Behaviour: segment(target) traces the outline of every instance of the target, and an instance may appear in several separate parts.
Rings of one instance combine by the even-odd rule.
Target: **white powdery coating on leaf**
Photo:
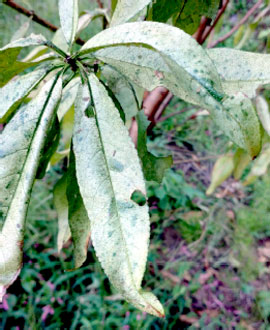
[[[135,0],[137,1],[131,0],[118,0],[110,25],[113,26],[125,23],[127,22],[135,16],[142,10],[150,3],[151,3],[151,0]]]
[[[59,0],[59,12],[61,25],[64,36],[68,44],[71,45],[73,42],[76,34],[78,22],[78,0]]]

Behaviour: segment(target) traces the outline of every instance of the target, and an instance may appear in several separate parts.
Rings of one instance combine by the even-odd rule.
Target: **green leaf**
[[[210,18],[214,18],[219,8],[220,0],[186,0],[182,6],[179,14],[176,14],[174,20],[174,25],[188,33],[191,34],[195,33],[200,24],[202,16],[205,16]]]
[[[177,96],[191,103],[206,107],[218,105],[223,96],[223,91],[220,82],[219,76],[213,64],[201,46],[191,37],[182,31],[169,25],[153,22],[138,22],[134,23],[128,23],[102,31],[91,39],[82,47],[80,55],[90,53],[102,61],[109,64],[138,85],[149,90],[151,90],[158,86],[165,86]]]
[[[135,0],[137,1],[131,0],[118,0],[116,7],[113,14],[110,26],[114,26],[128,22],[130,20],[146,7],[153,0]]]
[[[256,96],[256,89],[260,86],[270,83],[270,54],[260,54],[226,48],[207,49],[208,54],[215,65],[222,79],[222,85],[225,93],[230,94],[240,91],[251,98]]]
[[[74,42],[78,24],[78,0],[59,0],[59,12],[61,27],[65,38],[69,46]]]
[[[5,85],[4,87],[0,88],[0,97],[1,101],[0,116],[0,123],[6,122],[9,117],[18,106],[25,96],[27,96],[31,90],[35,88],[38,84],[46,75],[48,71],[46,68],[41,68],[41,69],[33,71],[30,73],[25,75],[19,76],[15,78]]]
[[[216,116],[217,124],[218,122],[221,128],[223,124],[223,129],[232,140],[240,147],[248,151],[249,155],[253,158],[258,155],[261,149],[262,135],[261,127],[255,110],[251,101],[244,94],[240,92],[224,100],[223,105],[225,111],[221,112],[220,113],[216,112]]]
[[[60,125],[57,117],[56,117],[49,128],[48,129],[46,139],[44,146],[42,150],[42,155],[39,162],[39,165],[36,176],[37,179],[42,179],[46,173],[50,160],[52,156],[55,152],[58,146],[60,138]]]
[[[62,80],[59,78],[52,78],[42,89],[39,95],[25,106],[21,108],[6,126],[0,135],[0,180],[1,186],[0,207],[0,300],[1,300],[8,286],[11,285],[18,275],[22,265],[22,252],[24,233],[25,219],[29,202],[31,189],[35,178],[39,159],[45,142],[47,130],[50,126],[55,114],[55,109],[61,97]]]
[[[70,226],[73,244],[74,248],[74,252],[75,268],[79,268],[85,262],[90,239],[90,221],[81,196],[78,183],[76,177],[76,170],[75,157],[73,151],[71,151],[70,156],[70,161],[67,178],[67,187],[68,211],[69,226]]]
[[[224,155],[220,157],[219,157],[214,166],[212,171],[211,182],[211,183],[206,192],[207,195],[211,195],[219,185],[223,183],[226,179],[228,179],[233,172],[235,166],[234,159],[233,155]]]
[[[140,206],[130,199],[135,191],[140,191],[145,195],[146,191],[142,173],[136,150],[118,112],[104,87],[94,75],[90,75],[87,83],[80,88],[75,106],[74,149],[76,160],[76,172],[81,194],[91,222],[91,237],[97,255],[103,267],[111,282],[124,298],[138,308],[151,314],[158,316],[164,316],[163,308],[153,294],[142,292],[141,285],[146,263],[150,225],[147,205]],[[88,109],[92,110],[90,116]]]
[[[138,105],[140,108],[140,104],[137,104],[137,100],[141,101],[142,99],[143,91],[140,87],[132,85],[130,81],[124,76],[119,73],[114,69],[108,66],[104,66],[102,70],[102,75],[104,76],[106,83],[117,99],[121,105],[125,113],[126,122],[136,115],[138,111]]]
[[[94,20],[99,17],[105,17],[108,22],[109,20],[109,18],[107,14],[107,9],[97,8],[92,11],[85,11],[85,13],[81,16],[79,18],[78,22],[78,26],[76,34],[77,37],[81,32],[83,30]]]
[[[169,0],[171,1],[163,0],[157,0],[153,2],[152,11],[151,9],[152,15],[152,17],[151,17],[153,21],[162,22],[166,23],[172,16],[174,14],[179,14],[183,6],[185,1],[183,0]]]
[[[12,42],[4,47],[0,49],[0,88],[4,85],[13,77],[27,68],[37,65],[40,61],[24,62],[17,61],[17,58],[22,48],[30,46],[37,46],[46,44],[46,39],[41,35],[31,34],[29,37],[16,40]]]
[[[58,251],[59,253],[62,249],[64,244],[71,238],[71,234],[68,219],[68,202],[66,194],[67,184],[67,177],[65,173],[60,180],[57,183],[54,188],[53,195],[54,193],[54,205],[58,215],[58,230],[57,243]]]
[[[234,161],[235,167],[233,173],[235,179],[238,180],[240,179],[244,171],[247,166],[251,161],[251,157],[249,156],[245,150],[238,148],[235,153],[234,156]]]
[[[143,110],[138,113],[136,118],[138,125],[138,137],[137,144],[138,154],[141,160],[143,169],[144,176],[147,181],[156,181],[161,184],[165,171],[172,166],[173,160],[171,156],[163,157],[157,157],[148,151],[147,146],[147,129],[150,123],[147,119],[146,115],[145,115]]]

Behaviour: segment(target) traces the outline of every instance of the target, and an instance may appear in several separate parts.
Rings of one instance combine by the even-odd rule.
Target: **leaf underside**
[[[20,272],[22,261],[22,251],[24,231],[25,219],[29,202],[31,189],[34,181],[42,149],[44,145],[46,137],[46,132],[54,117],[56,108],[61,96],[62,82],[60,78],[53,78],[44,86],[37,97],[20,109],[12,119],[6,126],[0,136],[0,181],[2,189],[0,197],[0,301],[2,298],[6,289],[16,278]]]
[[[76,104],[74,134],[73,139],[76,162],[76,172],[81,193],[91,224],[91,239],[100,262],[111,282],[124,297],[128,301],[138,308],[158,316],[164,315],[162,307],[155,297],[150,293],[142,293],[141,288],[141,283],[145,268],[148,247],[149,233],[149,218],[147,205],[140,206],[131,200],[132,193],[137,190],[146,193],[143,176],[135,148],[121,119],[118,112],[104,87],[94,75],[90,75],[87,83],[80,88]],[[89,106],[92,111],[88,112]]]

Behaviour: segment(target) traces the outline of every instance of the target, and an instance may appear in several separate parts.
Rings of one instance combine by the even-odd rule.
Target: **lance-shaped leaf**
[[[111,22],[111,26],[113,26],[125,23],[132,19],[134,17],[141,11],[150,3],[151,3],[151,0],[139,0],[135,1],[131,0],[118,0]]]
[[[58,251],[59,253],[62,249],[64,244],[69,240],[71,236],[69,224],[68,219],[68,202],[66,194],[67,184],[67,177],[68,176],[64,175],[62,177],[57,183],[54,188],[54,203],[58,216],[58,231],[57,242]]]
[[[67,175],[67,189],[66,193],[68,201],[68,219],[71,232],[74,249],[74,254],[75,268],[80,268],[86,259],[90,238],[90,221],[81,196],[76,176],[76,170],[75,157],[72,149],[70,155],[69,167]]]
[[[161,183],[164,175],[165,171],[172,166],[173,160],[171,156],[163,157],[157,157],[148,151],[147,146],[147,129],[150,123],[147,119],[146,115],[145,115],[143,110],[140,111],[136,117],[138,125],[138,137],[137,144],[138,154],[141,160],[144,176],[147,181],[156,181]]]
[[[139,191],[145,195],[146,193],[144,180],[137,153],[117,110],[104,87],[94,75],[89,75],[89,82],[80,88],[76,104],[74,134],[73,138],[76,161],[76,171],[81,194],[91,222],[91,238],[98,257],[111,282],[122,295],[137,308],[158,316],[163,316],[163,309],[155,296],[151,293],[141,291],[141,284],[146,264],[150,225],[147,205],[140,206],[130,199],[135,191]]]
[[[270,83],[270,54],[260,54],[249,52],[226,48],[207,49],[207,52],[214,63],[222,79],[222,85],[225,92],[231,94],[240,91],[244,93],[251,98],[256,96],[256,89],[260,86]]]
[[[91,39],[82,47],[80,55],[90,52],[99,59],[113,66],[123,74],[140,86],[149,90],[159,86],[165,86],[177,96],[189,102],[202,106],[214,108],[223,97],[223,93],[218,74],[213,64],[202,47],[190,36],[181,30],[165,24],[153,22],[137,22],[135,23],[128,23],[102,31]]]
[[[1,300],[7,288],[16,278],[20,272],[22,261],[22,251],[25,219],[29,202],[31,189],[35,178],[39,160],[42,149],[45,142],[47,129],[50,125],[55,113],[55,108],[60,100],[61,94],[62,83],[61,79],[54,78],[45,85],[38,96],[25,106],[20,109],[13,118],[6,126],[0,136],[0,180],[1,186],[0,205],[0,300]]]
[[[19,76],[15,78],[8,83],[0,89],[1,108],[0,109],[0,123],[4,123],[18,106],[22,99],[29,94],[31,90],[35,88],[40,81],[45,77],[48,72],[46,68],[41,68],[41,69],[33,71],[25,75]]]
[[[141,105],[144,90],[141,88],[131,83],[127,78],[108,66],[104,66],[102,70],[102,74],[104,77],[107,85],[114,94],[124,111],[126,120],[127,121],[136,115]]]
[[[31,34],[29,37],[16,40],[12,42],[4,47],[0,49],[0,88],[13,77],[22,71],[29,67],[36,65],[41,62],[38,61],[32,62],[21,62],[16,60],[22,48],[30,46],[38,46],[46,44],[46,39],[41,35]]]
[[[253,158],[260,147],[257,118],[251,103],[249,107],[250,115],[244,117],[241,97],[237,97],[223,102],[222,88],[216,68],[203,48],[191,37],[179,29],[161,23],[147,22],[138,22],[136,23],[128,23],[102,31],[91,39],[82,47],[81,54],[91,53],[99,59],[109,64],[138,85],[150,90],[158,86],[165,86],[176,95],[188,102],[202,106],[209,110],[214,120],[231,140],[235,142],[238,146],[247,150]],[[244,100],[243,105],[247,106],[248,101]],[[257,138],[253,142],[248,139]],[[257,146],[251,148],[251,143]],[[251,132],[247,134],[250,127]]]
[[[211,178],[211,183],[206,192],[207,196],[213,193],[217,187],[221,184],[227,179],[228,179],[233,172],[235,166],[234,159],[233,155],[222,155],[216,162],[213,168]]]
[[[261,128],[256,112],[250,99],[247,98],[244,94],[239,92],[232,96],[224,100],[223,105],[225,111],[221,112],[216,111],[216,119],[219,124],[223,129],[233,140],[238,146],[248,151],[249,155],[253,158],[258,155],[261,149],[262,136],[262,132]]]
[[[58,109],[58,118],[60,122],[62,119],[74,103],[78,90],[80,79],[79,77],[72,79],[65,87],[63,90],[61,102]]]
[[[235,167],[233,173],[235,179],[238,180],[240,179],[244,171],[247,166],[251,161],[251,157],[249,156],[245,150],[238,148],[235,153],[234,156],[234,161]]]
[[[263,127],[269,136],[270,136],[270,116],[269,107],[268,103],[264,97],[260,95],[259,94],[256,98],[256,107],[259,118]]]
[[[78,0],[59,0],[59,11],[60,21],[63,33],[66,40],[70,46],[73,42],[75,38],[76,33],[78,24]]]

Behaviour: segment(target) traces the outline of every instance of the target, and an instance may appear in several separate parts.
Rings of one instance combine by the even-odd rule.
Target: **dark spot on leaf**
[[[131,200],[140,206],[144,206],[146,203],[146,196],[139,190],[135,190],[132,194],[130,198]]]
[[[92,105],[89,104],[89,105],[85,111],[85,113],[86,117],[90,118],[94,117],[94,110],[92,106]]]

